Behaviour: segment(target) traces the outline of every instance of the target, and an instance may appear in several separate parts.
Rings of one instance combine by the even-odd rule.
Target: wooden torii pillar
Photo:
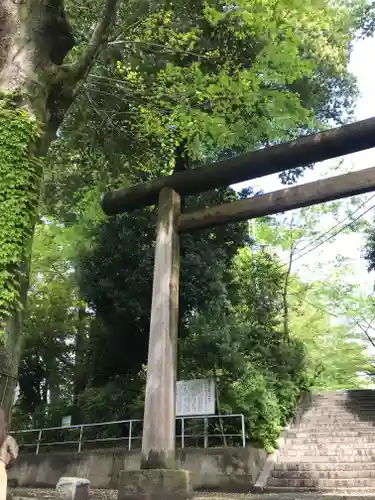
[[[180,267],[179,236],[177,231],[178,217],[180,213],[180,197],[175,191],[165,188],[160,191],[157,224],[151,314],[146,391],[145,400],[141,468],[152,469],[175,469],[175,391],[177,368],[178,305],[179,299],[179,275]]]
[[[305,137],[283,144],[267,148],[235,158],[189,171],[168,176],[127,189],[121,189],[104,195],[101,201],[104,212],[111,215],[158,203],[158,212],[148,361],[143,434],[141,467],[157,473],[147,482],[142,475],[134,477],[125,470],[120,477],[118,500],[152,498],[166,498],[182,500],[190,496],[187,476],[182,476],[175,470],[175,387],[177,368],[178,306],[180,261],[179,250],[179,233],[211,227],[226,223],[254,218],[329,201],[375,190],[375,167],[299,186],[284,189],[268,194],[210,208],[192,213],[180,214],[180,196],[193,194],[289,169],[375,147],[375,117],[360,122]],[[168,470],[176,472],[177,481],[166,480],[160,471]],[[138,488],[138,494],[133,493],[134,488]],[[133,484],[132,477],[138,485]],[[169,490],[164,489],[167,483]]]

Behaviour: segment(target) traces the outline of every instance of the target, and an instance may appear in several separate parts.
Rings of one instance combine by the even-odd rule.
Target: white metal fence
[[[83,449],[104,448],[110,446],[125,448],[130,451],[134,449],[139,449],[141,445],[143,420],[129,420],[113,421],[98,423],[33,429],[18,430],[11,432],[17,440],[21,448],[26,448],[38,455],[42,448],[47,449],[57,448],[72,449],[80,453]],[[216,446],[246,446],[245,421],[243,414],[230,414],[226,415],[215,415],[203,417],[176,417],[176,446],[181,448],[190,447],[201,447],[206,448]]]

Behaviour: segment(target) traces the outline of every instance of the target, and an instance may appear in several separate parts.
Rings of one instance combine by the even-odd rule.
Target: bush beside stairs
[[[283,492],[322,491],[342,493],[375,493],[375,390],[353,390],[310,395],[308,403],[301,406],[298,417],[286,434],[284,444],[279,452],[277,459],[266,485],[265,492]]]

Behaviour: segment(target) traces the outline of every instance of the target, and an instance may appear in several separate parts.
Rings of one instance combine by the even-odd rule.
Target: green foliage
[[[349,44],[356,21],[355,10],[350,2],[333,3],[319,0],[312,0],[305,4],[289,0],[281,2],[246,0],[234,7],[231,3],[212,1],[207,3],[179,2],[157,4],[145,9],[143,2],[120,7],[115,40],[111,43],[95,66],[61,130],[60,139],[52,147],[45,182],[45,199],[48,211],[69,222],[77,218],[76,204],[85,197],[90,186],[99,191],[148,179],[173,171],[176,146],[183,144],[184,153],[193,167],[215,160],[283,141],[323,128],[329,123],[344,123],[351,115],[356,93],[355,81],[348,71]],[[92,13],[81,7],[79,19],[74,19],[84,37],[90,31]],[[282,174],[285,181],[294,180],[302,170]],[[73,15],[77,7],[71,6]]]
[[[373,0],[372,2],[368,1],[363,6],[362,2],[358,7],[358,28],[362,37],[370,37],[374,35],[375,29],[375,3]]]
[[[312,381],[312,390],[332,390],[356,388],[366,383],[366,379],[362,377],[369,369],[368,339],[366,333],[374,315],[369,300],[365,298],[359,284],[353,284],[353,271],[350,262],[337,253],[328,270],[326,261],[320,262],[318,254],[320,248],[323,253],[335,240],[334,235],[339,231],[341,235],[359,231],[363,226],[360,221],[354,221],[358,216],[358,210],[364,203],[363,196],[303,209],[287,217],[279,217],[258,222],[255,226],[255,233],[258,244],[267,244],[282,254],[287,253],[291,260],[291,270],[287,290],[288,314],[289,330],[292,337],[303,342],[307,353],[306,374]],[[312,271],[308,273],[307,264],[301,268],[310,281],[303,282],[294,269],[300,259],[309,254],[312,259]],[[330,221],[335,230],[328,233],[326,225],[322,225],[322,221]],[[339,222],[345,219],[345,224]]]
[[[285,336],[280,326],[281,294],[284,278],[277,261],[265,252],[256,252],[252,254],[247,247],[238,251],[228,275],[225,301],[213,301],[207,313],[193,317],[190,322],[187,336],[180,342],[181,364],[181,378],[196,378],[216,375],[219,383],[220,403],[221,411],[231,413],[242,413],[246,415],[248,438],[269,449],[275,446],[280,431],[294,410],[297,398],[301,391],[310,386],[310,379],[304,374],[306,354],[301,343]]]
[[[131,414],[132,418],[143,418],[145,378],[144,373],[141,372],[138,376],[131,379],[128,377],[119,377],[99,387],[91,387],[81,394],[78,404],[84,422],[88,423],[112,420],[123,420],[127,415]]]
[[[0,190],[0,239],[1,243],[0,254],[0,330],[4,330],[7,319],[18,309],[22,307],[20,295],[20,279],[27,279],[23,265],[28,258],[38,202],[41,168],[39,161],[32,157],[39,135],[39,127],[26,108],[17,107],[16,102],[19,96],[0,95]]]
[[[194,4],[188,5],[190,21],[182,23],[178,8],[170,6],[151,16],[137,27],[135,48],[130,61],[117,62],[117,90],[121,84],[130,89],[136,87],[144,102],[139,108],[136,125],[142,138],[149,136],[152,141],[157,140],[165,152],[173,153],[176,140],[186,139],[190,155],[194,159],[217,157],[220,152],[256,148],[262,144],[282,140],[293,134],[296,128],[308,130],[319,127],[326,118],[323,113],[316,120],[315,108],[308,100],[311,89],[303,83],[307,80],[315,91],[319,72],[331,73],[333,78],[345,74],[347,42],[350,29],[350,13],[344,9],[335,9],[321,2],[309,2],[307,6],[288,1],[284,4],[260,1],[242,1],[235,7],[213,2],[197,8]],[[151,68],[145,54],[154,45],[165,49]],[[335,26],[335,37],[328,40],[325,34],[330,25]],[[163,134],[161,141],[155,135]],[[150,80],[150,68],[154,74]]]
[[[247,375],[243,378],[234,382],[228,395],[228,402],[232,401],[236,401],[236,405],[244,411],[246,411],[248,431],[248,438],[253,442],[258,443],[270,453],[275,446],[276,440],[279,436],[282,429],[285,416],[272,382],[259,372],[259,368],[250,364],[247,368]],[[233,405],[227,404],[228,411],[231,411]]]
[[[137,374],[146,361],[149,330],[149,319],[151,303],[155,229],[155,209],[148,209],[128,214],[104,222],[94,228],[91,247],[81,253],[80,266],[80,284],[82,292],[89,305],[95,312],[95,320],[90,331],[91,367],[92,385],[99,386],[118,376]],[[223,278],[226,268],[239,247],[247,241],[246,225],[240,224],[225,227],[193,235],[187,235],[182,238],[181,281],[180,305],[181,309],[180,323],[182,328],[181,335],[184,335],[185,325],[191,315],[204,309],[214,295],[218,301],[224,286]],[[188,207],[205,206],[232,200],[237,195],[231,190],[223,190],[196,198]]]
[[[122,2],[114,36],[98,60],[70,110],[46,161],[42,210],[49,223],[38,226],[34,248],[32,284],[26,324],[25,351],[20,373],[21,397],[18,406],[18,418],[33,412],[37,425],[58,424],[65,412],[71,412],[76,422],[141,417],[145,376],[154,249],[155,209],[150,209],[105,220],[98,203],[101,190],[142,182],[173,171],[176,163],[176,147],[181,147],[188,168],[289,139],[350,118],[357,87],[347,68],[350,45],[358,15],[351,2],[242,0],[235,5],[216,1],[154,4]],[[324,212],[304,213],[303,223],[291,226],[268,219],[258,226],[257,237],[271,246],[271,251],[250,251],[246,223],[183,236],[180,335],[180,378],[216,375],[219,382],[221,411],[245,413],[248,437],[270,450],[294,408],[300,392],[310,387],[325,388],[357,384],[356,370],[364,358],[363,350],[348,343],[346,328],[333,328],[326,315],[318,316],[304,303],[306,286],[293,276],[286,282],[284,267],[274,253],[281,248],[284,252],[319,233],[312,221]],[[80,44],[86,42],[100,4],[86,1],[66,4]],[[227,188],[183,201],[187,210],[238,199],[236,193]],[[289,331],[283,327],[284,291],[298,295],[295,300],[289,296]],[[302,170],[284,174],[283,181],[294,181]],[[319,286],[308,293],[324,295]]]
[[[365,252],[364,256],[368,264],[368,270],[370,271],[374,271],[375,269],[375,233],[374,229],[372,229],[368,231],[366,244],[365,248]]]
[[[308,357],[307,372],[313,379],[312,390],[331,390],[354,389],[366,384],[366,380],[361,380],[361,374],[365,374],[369,361],[369,355],[366,344],[352,317],[350,310],[346,306],[350,297],[346,297],[338,303],[326,298],[327,287],[332,291],[336,282],[339,287],[344,287],[342,282],[327,281],[323,283],[316,282],[307,287],[294,282],[291,287],[290,304],[290,328],[293,336],[303,342],[306,347]],[[330,316],[329,310],[336,310],[337,318]]]
[[[24,323],[23,355],[19,367],[20,396],[15,417],[15,423],[24,414],[33,419],[34,425],[59,425],[61,421],[61,411],[64,405],[69,404],[73,388],[74,374],[73,349],[76,338],[80,303],[78,298],[71,258],[73,244],[71,232],[51,221],[39,221],[35,230],[28,302]]]
[[[222,413],[243,413],[246,417],[247,438],[270,450],[274,448],[280,432],[292,414],[301,391],[352,388],[362,384],[357,373],[368,368],[366,349],[349,324],[333,325],[325,309],[332,300],[343,303],[350,290],[342,285],[339,272],[328,281],[305,285],[293,274],[289,284],[289,335],[285,335],[281,323],[285,269],[275,254],[247,246],[246,225],[223,228],[184,238],[182,247],[183,261],[181,300],[182,309],[179,348],[179,379],[216,376],[219,389],[219,407]],[[63,348],[70,348],[68,359],[74,359],[74,345],[64,343],[63,339],[73,338],[77,329],[77,310],[61,277],[74,279],[71,257],[76,232],[51,224],[38,225],[33,275],[41,279],[32,285],[25,355],[22,371],[21,397],[17,415],[34,412],[34,422],[57,425],[68,410],[75,416],[77,423],[142,417],[151,290],[155,213],[150,209],[93,225],[89,245],[81,250],[79,279],[93,317],[87,326],[86,356],[82,364],[87,382],[76,400],[71,396],[75,391],[72,385],[74,367],[64,365],[66,353]],[[274,220],[261,221],[255,231],[259,243],[267,241],[273,251],[284,249],[297,238],[306,243],[305,236],[314,239],[319,218],[312,213],[303,213],[304,231],[297,227],[297,218],[293,226],[276,224]],[[31,405],[26,410],[27,382],[40,394],[49,386],[54,372],[60,380],[60,404],[53,404],[40,400],[37,409]],[[222,202],[237,196],[231,191],[221,191],[195,200],[202,205]],[[37,366],[42,375],[39,379],[34,370],[36,353],[40,353]],[[57,360],[57,365],[50,372],[44,368]],[[54,339],[60,339],[60,350],[54,350]],[[311,300],[323,309],[308,304]],[[59,321],[66,315],[65,326]],[[40,344],[36,333],[42,332]]]

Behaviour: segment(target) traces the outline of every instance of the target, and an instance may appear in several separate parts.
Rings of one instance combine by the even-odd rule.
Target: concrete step
[[[325,470],[321,471],[313,470],[304,471],[296,470],[280,470],[276,469],[272,471],[271,476],[275,478],[288,479],[350,479],[363,478],[367,479],[371,478],[375,479],[375,469],[365,469],[361,468],[361,469],[354,470],[350,469],[346,470]],[[374,484],[375,487],[375,480]]]
[[[343,399],[327,400],[314,401],[302,408],[302,411],[309,411],[310,409],[323,408],[342,408],[349,409],[355,411],[362,407],[370,407],[375,405],[375,398],[373,397],[371,398],[360,398],[356,400],[347,400]]]
[[[339,401],[348,402],[366,400],[375,400],[375,395],[372,391],[372,393],[355,394],[343,394],[329,395],[317,396],[315,395],[305,403],[314,404],[324,402]]]
[[[375,398],[368,398],[366,399],[359,399],[355,401],[349,400],[331,400],[313,401],[312,403],[301,408],[301,411],[304,412],[319,408],[323,409],[327,409],[331,408],[336,409],[348,409],[352,411],[356,411],[360,408],[365,407],[371,407],[375,406]]]
[[[353,430],[357,430],[362,431],[375,429],[375,422],[373,426],[370,422],[356,421],[349,421],[347,422],[326,420],[321,422],[303,422],[297,426],[294,427],[295,432],[305,432],[332,431]]]
[[[347,488],[347,489],[354,488],[375,488],[375,483],[373,478],[340,479],[287,479],[270,477],[267,483],[268,486],[290,487],[297,488],[322,488],[326,489]]]
[[[355,450],[351,452],[346,450],[340,451],[333,450],[331,451],[307,450],[309,449],[301,450],[287,450],[281,452],[281,459],[287,461],[300,461],[300,460],[304,462],[309,461],[313,462],[324,458],[328,461],[335,459],[345,462],[358,461],[375,461],[375,450]]]
[[[366,395],[359,397],[337,397],[319,398],[321,399],[314,398],[308,402],[305,403],[305,408],[320,406],[336,406],[340,405],[353,406],[356,404],[366,404],[370,405],[371,403],[375,402],[375,397],[372,393],[372,395]]]
[[[349,496],[353,498],[354,496],[359,497],[365,496],[367,500],[375,500],[375,487],[371,488],[334,488],[336,489],[328,488],[313,488],[277,487],[268,486],[264,489],[264,493],[286,495],[291,495],[294,500],[296,498],[295,493],[299,494],[304,493],[318,492],[322,496],[322,500],[324,495],[324,500],[340,500],[336,497],[344,497]],[[308,495],[310,499],[312,497]],[[314,494],[314,500],[316,497]]]
[[[304,415],[300,420],[301,422],[312,421],[333,420],[338,421],[338,420],[346,422],[349,421],[357,421],[375,423],[375,411],[370,414],[356,414],[346,413],[341,415],[335,414],[328,415],[325,413],[310,415],[311,416]]]
[[[327,411],[321,410],[323,411],[315,411],[311,413],[306,413],[301,416],[303,420],[309,419],[326,418],[333,418],[340,419],[338,418],[351,419],[365,419],[370,420],[375,417],[375,408],[372,409],[367,411],[367,410],[355,412],[347,411],[330,411],[332,410]]]
[[[293,425],[287,434],[285,446],[283,447],[267,484],[267,492],[297,492],[309,491],[351,493],[355,492],[375,493],[375,391],[361,390],[319,394],[312,395],[310,406],[300,413],[298,425]]]
[[[327,454],[348,453],[368,454],[370,452],[375,452],[375,447],[373,443],[358,439],[357,441],[341,442],[337,442],[335,443],[328,440],[323,444],[311,443],[307,445],[303,443],[292,443],[288,440],[280,452],[304,452],[304,451],[322,454],[327,453]]]
[[[344,405],[350,407],[357,403],[361,403],[370,405],[371,403],[375,402],[375,396],[374,394],[368,395],[360,397],[331,397],[327,398],[313,399],[307,402],[305,402],[304,409],[319,406],[330,405],[335,406]]]
[[[374,435],[360,436],[354,436],[348,435],[339,437],[327,435],[327,436],[300,437],[298,438],[287,438],[287,446],[302,446],[306,447],[312,445],[339,445],[345,443],[352,445],[358,443],[366,443],[374,447],[375,447],[375,433]]]
[[[375,432],[375,427],[366,428],[366,427],[358,425],[356,432],[353,427],[337,426],[323,425],[320,427],[310,427],[310,428],[306,426],[302,428],[295,429],[294,433],[297,433],[299,437],[314,437],[327,436],[328,438],[335,433],[340,433],[341,437],[344,432],[348,438],[352,434],[346,434],[346,433],[359,432],[364,434],[362,436],[358,435],[358,439],[363,438],[367,436],[373,436]],[[286,439],[288,439],[288,435],[291,439],[294,436],[287,434]]]
[[[368,399],[359,399],[354,401],[341,399],[342,400],[320,401],[315,401],[310,404],[303,407],[300,407],[302,412],[307,412],[316,409],[330,408],[337,409],[344,409],[352,411],[357,411],[362,407],[366,408],[370,408],[375,406],[375,397]]]
[[[371,389],[363,389],[362,388],[358,389],[342,390],[337,391],[317,392],[310,395],[314,399],[320,398],[343,397],[353,397],[357,396],[358,397],[362,395],[365,396],[375,395],[375,391]]]
[[[370,417],[375,414],[375,405],[371,407],[359,407],[354,410],[346,408],[340,408],[332,407],[322,408],[318,407],[318,408],[311,409],[299,415],[300,418],[310,418],[316,416],[321,416],[328,415],[332,416],[336,415],[341,417],[350,416],[362,416]]]
[[[373,423],[375,426],[375,414],[370,415],[372,416],[364,415],[364,416],[348,413],[342,416],[329,415],[323,412],[320,416],[303,416],[301,422],[312,422],[323,423],[324,421],[343,422],[347,423],[348,422],[358,422]]]
[[[353,438],[360,439],[365,437],[367,441],[375,439],[375,427],[369,429],[360,431],[356,430],[349,430],[343,429],[339,431],[332,431],[328,430],[322,431],[318,430],[309,432],[305,432],[292,430],[288,431],[287,438],[288,442],[293,439],[303,440],[306,439],[321,439],[325,440],[330,439],[340,440],[342,442],[347,439]]]
[[[314,413],[309,415],[310,414],[304,414],[302,419],[311,419],[324,418],[322,417],[329,418],[338,418],[336,419],[342,418],[352,420],[364,419],[371,420],[375,415],[374,409],[370,412],[351,412],[349,411],[340,413],[338,412],[327,412],[323,411]]]
[[[375,405],[373,406],[365,407],[361,406],[355,411],[351,410],[348,408],[315,408],[307,411],[303,414],[303,418],[307,418],[319,416],[326,415],[330,417],[334,416],[343,417],[350,415],[359,416],[363,415],[367,417],[375,416]]]
[[[368,399],[375,398],[375,391],[370,391],[366,392],[356,392],[358,393],[350,392],[333,393],[319,394],[312,394],[310,400],[311,402],[318,401],[330,401],[340,399],[347,401],[351,401],[359,399]]]
[[[344,396],[338,397],[314,398],[307,402],[305,402],[305,407],[309,407],[324,404],[344,404],[351,405],[356,402],[370,403],[375,400],[375,395],[374,394],[370,395],[364,395],[360,397],[359,396],[355,397],[350,397]]]
[[[338,455],[332,454],[321,454],[323,455],[309,453],[307,449],[306,453],[300,453],[296,454],[290,453],[282,453],[280,458],[280,462],[297,462],[324,463],[329,462],[333,463],[352,462],[361,462],[359,463],[375,462],[375,449],[372,454],[365,455],[353,454],[342,454]]]
[[[330,412],[344,412],[357,413],[362,411],[369,412],[374,411],[375,405],[375,400],[366,402],[365,401],[353,403],[348,403],[340,402],[328,404],[315,404],[305,408],[301,408],[300,413],[301,415],[317,412],[321,412],[325,411]]]
[[[318,463],[304,462],[287,461],[283,461],[276,463],[274,467],[274,471],[308,471],[312,472],[321,471],[369,471],[375,470],[375,462],[347,462],[334,462],[326,460]]]

